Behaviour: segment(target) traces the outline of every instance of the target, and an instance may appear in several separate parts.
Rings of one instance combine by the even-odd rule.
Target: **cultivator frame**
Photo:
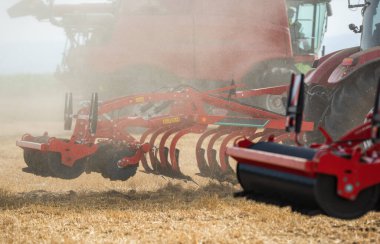
[[[175,90],[122,97],[99,103],[97,94],[93,94],[91,104],[80,109],[76,115],[72,114],[73,108],[72,95],[67,93],[65,104],[65,129],[71,129],[72,120],[76,119],[73,134],[69,140],[49,137],[47,133],[41,137],[34,137],[28,134],[24,135],[16,144],[24,150],[25,160],[33,173],[42,172],[47,175],[68,179],[77,177],[84,171],[89,172],[93,171],[100,172],[105,177],[116,180],[125,180],[134,174],[140,161],[146,172],[161,174],[172,177],[190,179],[180,171],[178,142],[184,135],[191,133],[202,134],[199,139],[195,148],[197,164],[202,176],[213,177],[223,180],[234,174],[225,154],[229,142],[244,137],[260,140],[271,134],[275,133],[281,141],[289,137],[280,130],[286,124],[285,116],[240,103],[238,99],[270,94],[275,95],[282,95],[287,92],[288,86],[279,86],[252,90],[236,91],[237,85],[232,84],[231,86],[203,92],[190,87],[180,87]],[[135,126],[147,128],[140,138],[135,138],[127,129]],[[219,148],[219,158],[214,148],[217,140],[224,137]],[[303,130],[310,131],[313,127],[313,123],[305,123]],[[139,115],[131,113],[129,109],[139,107]],[[205,150],[203,146],[206,138],[210,138]],[[172,136],[169,148],[165,146]],[[77,164],[84,165],[77,168]],[[157,143],[159,137],[161,141]]]
[[[380,170],[380,129],[380,101],[379,97],[380,91],[380,80],[379,83],[374,112],[369,115],[366,122],[350,131],[335,142],[323,128],[319,128],[325,136],[326,142],[322,144],[314,144],[309,147],[282,145],[274,142],[272,137],[270,141],[257,143],[250,140],[239,140],[234,146],[227,149],[227,154],[238,160],[237,173],[238,179],[246,193],[270,193],[279,197],[289,199],[289,194],[300,203],[310,200],[317,203],[327,214],[335,217],[349,219],[360,217],[368,211],[374,208],[379,196]],[[287,130],[299,133],[302,122],[303,91],[303,76],[293,77],[289,97],[287,112]]]

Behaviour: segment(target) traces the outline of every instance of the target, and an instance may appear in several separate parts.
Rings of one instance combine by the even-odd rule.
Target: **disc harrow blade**
[[[76,161],[72,167],[67,166],[63,164],[61,158],[61,154],[59,153],[54,152],[50,152],[47,154],[48,162],[48,166],[53,175],[54,176],[58,178],[65,179],[73,179],[79,177],[85,170],[85,163],[87,159],[88,158],[84,158]]]
[[[52,176],[54,176],[53,175],[49,168],[48,163],[48,159],[47,154],[46,152],[42,152],[39,150],[25,148],[24,151],[24,160],[28,167],[28,168],[24,169],[25,172],[31,173],[36,175],[45,177]],[[40,136],[42,137],[37,137],[33,138],[33,142],[42,143],[47,143],[49,137],[45,136]]]
[[[28,167],[23,170],[26,172],[31,173],[36,175],[45,177],[52,176],[54,176],[53,175],[48,166],[48,161],[47,154],[42,152],[38,150],[30,149],[24,149],[24,160]]]

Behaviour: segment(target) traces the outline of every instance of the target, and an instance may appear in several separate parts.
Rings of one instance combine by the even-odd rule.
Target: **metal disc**
[[[355,200],[349,200],[338,196],[337,191],[337,180],[335,176],[326,175],[320,174],[322,175],[318,175],[314,191],[315,197],[317,202],[322,210],[327,214],[333,217],[345,219],[352,219],[360,217],[368,212],[374,208],[378,200],[379,195],[379,191],[378,186],[371,187],[363,190],[359,194]]]
[[[24,160],[28,167],[32,169],[33,170],[37,169],[36,168],[36,166],[33,159],[35,155],[36,151],[36,150],[25,148],[23,153]]]
[[[48,164],[47,153],[42,153],[42,152],[38,150],[28,149],[24,149],[24,160],[30,170],[31,173],[41,176],[51,176],[51,172],[48,166]]]
[[[49,152],[48,155],[48,164],[49,168],[53,175],[53,176],[64,179],[73,179],[78,177],[83,173],[85,169],[85,166],[84,161],[87,159],[81,159],[76,161],[74,165],[71,167],[65,166],[67,165],[62,164],[61,158],[61,154],[59,153]]]
[[[138,165],[134,165],[121,168],[118,165],[118,161],[123,158],[127,156],[132,156],[136,153],[135,152],[134,150],[126,149],[115,153],[113,158],[110,162],[105,162],[104,169],[103,174],[102,172],[103,177],[109,178],[110,180],[115,181],[117,180],[124,181],[128,180],[131,177],[135,175],[138,167]]]

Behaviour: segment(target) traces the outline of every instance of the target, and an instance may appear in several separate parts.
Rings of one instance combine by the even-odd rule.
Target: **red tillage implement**
[[[287,91],[287,86],[274,87],[236,92],[236,85],[211,91],[201,92],[189,87],[183,87],[175,90],[123,97],[99,103],[97,94],[93,94],[91,104],[80,109],[76,115],[72,114],[73,109],[71,93],[66,96],[65,115],[65,129],[71,129],[72,120],[76,119],[74,131],[70,139],[61,139],[45,135],[41,137],[34,137],[27,134],[16,144],[23,149],[25,161],[33,173],[68,179],[77,177],[84,172],[100,172],[105,177],[115,180],[125,180],[134,175],[140,162],[147,172],[188,179],[181,173],[179,163],[179,151],[176,146],[181,137],[190,133],[202,134],[194,148],[200,175],[217,178],[221,180],[230,179],[234,173],[225,154],[228,143],[244,136],[254,139],[260,139],[274,133],[279,141],[286,140],[288,135],[279,130],[284,127],[286,120],[284,116],[240,103],[241,99],[268,94],[280,95]],[[146,129],[139,138],[135,138],[128,130],[133,127],[142,127]],[[216,140],[222,137],[223,139],[219,147],[219,157],[217,160]],[[313,124],[305,123],[304,130],[312,130]],[[202,147],[206,138],[209,138],[206,150]]]
[[[379,87],[373,115],[369,115],[366,122],[352,130],[336,141],[332,140],[330,136],[321,128],[321,132],[326,136],[325,144],[314,144],[309,147],[297,146],[290,146],[276,143],[272,141],[255,143],[250,140],[242,140],[236,143],[236,146],[227,149],[227,154],[238,160],[237,175],[239,181],[245,192],[250,193],[260,192],[293,199],[302,202],[312,201],[317,203],[321,209],[331,216],[348,219],[359,217],[373,209],[378,200],[380,177],[380,135],[379,131],[380,125],[380,110]],[[296,76],[292,81],[288,102],[287,115],[287,130],[298,133],[302,122],[303,90],[303,76]]]

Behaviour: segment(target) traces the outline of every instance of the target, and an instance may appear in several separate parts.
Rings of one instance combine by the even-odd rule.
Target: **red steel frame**
[[[280,130],[285,126],[286,119],[284,116],[226,99],[229,95],[223,92],[236,88],[236,85],[225,88],[204,92],[202,92],[188,87],[178,91],[161,92],[122,97],[101,103],[98,108],[98,122],[96,134],[89,133],[89,107],[82,108],[74,117],[76,121],[73,135],[69,141],[51,137],[47,143],[36,143],[32,135],[26,135],[16,144],[23,148],[29,148],[43,151],[58,152],[62,154],[62,163],[67,166],[73,166],[77,160],[91,155],[97,151],[99,142],[116,142],[123,143],[137,150],[136,154],[132,157],[125,157],[117,163],[121,167],[138,164],[140,160],[147,171],[152,171],[149,165],[145,154],[148,153],[153,170],[158,166],[163,169],[170,168],[175,172],[181,172],[176,157],[176,145],[182,136],[191,133],[203,134],[198,141],[196,148],[197,162],[201,172],[205,167],[209,169],[216,167],[225,172],[231,169],[225,154],[228,142],[249,135],[253,138],[263,138],[274,132],[281,138],[286,138]],[[159,102],[170,102],[166,113],[149,118],[126,116],[110,119],[106,115],[112,112],[131,106]],[[279,95],[287,91],[288,86],[274,87],[236,92],[233,98],[235,99],[268,94]],[[226,126],[220,125],[218,129],[207,130],[209,125],[216,124],[226,119],[234,120],[245,119],[257,119],[263,123],[254,127],[245,127],[241,125],[233,126]],[[220,145],[219,164],[213,162],[212,150],[216,140],[222,136],[226,136]],[[207,136],[211,136],[207,149],[207,158],[210,165],[204,165],[200,151],[203,142]],[[135,126],[148,128],[141,136],[139,141],[125,130]],[[213,114],[205,111],[205,105],[210,105],[225,112],[225,114]],[[165,156],[165,144],[170,136],[173,136],[169,149],[170,164]],[[313,129],[313,124],[305,122],[303,128],[306,132]],[[228,116],[226,112],[235,112],[243,115],[242,117]],[[158,148],[155,151],[156,139],[162,135]],[[262,132],[256,133],[257,127],[262,128]],[[145,142],[150,137],[149,142]]]

